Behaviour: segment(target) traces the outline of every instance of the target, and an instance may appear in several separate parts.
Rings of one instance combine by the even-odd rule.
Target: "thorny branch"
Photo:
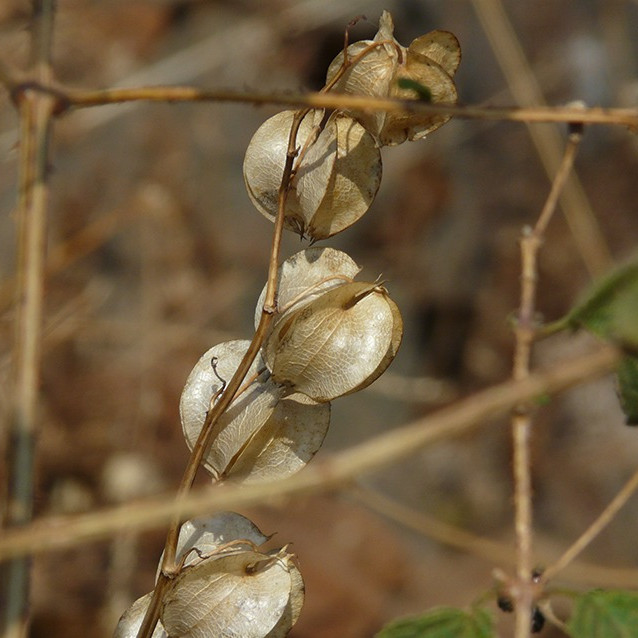
[[[476,535],[459,527],[431,517],[369,488],[357,484],[345,493],[365,506],[399,524],[441,544],[483,559],[493,565],[516,566],[516,555],[514,549],[503,541],[496,541],[486,537]],[[538,557],[543,564],[553,564],[543,572],[542,582],[549,582],[559,570],[566,569],[565,576],[567,580],[580,584],[593,584],[599,587],[620,588],[634,588],[638,575],[637,570],[606,567],[584,561],[572,562],[576,549],[571,549],[553,563],[554,559],[548,554],[542,554]],[[597,534],[601,529],[601,518],[606,525],[638,487],[638,471],[632,477],[614,500],[590,527],[591,531],[595,526]],[[564,561],[569,557],[569,563]]]
[[[517,404],[512,416],[515,525],[517,557],[516,572],[516,584],[512,588],[516,617],[516,638],[528,638],[530,631],[530,622],[534,601],[534,593],[538,587],[532,576],[533,567],[532,540],[532,498],[530,444],[532,425],[529,402]],[[536,336],[535,304],[538,272],[538,254],[547,226],[553,215],[562,189],[570,173],[582,135],[582,126],[576,125],[570,127],[570,132],[561,164],[552,184],[548,197],[534,228],[525,228],[520,243],[522,267],[521,272],[521,298],[515,326],[515,348],[513,374],[514,380],[523,380],[529,377],[533,342]]]

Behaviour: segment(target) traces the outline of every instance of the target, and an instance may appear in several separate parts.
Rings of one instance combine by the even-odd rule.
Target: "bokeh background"
[[[253,132],[275,109],[228,104],[139,104],[88,109],[56,121],[51,158],[51,203],[37,473],[37,515],[78,513],[175,488],[188,457],[177,415],[183,381],[202,352],[222,340],[251,337],[253,308],[264,282],[272,227],[250,204],[242,179],[243,154]],[[334,401],[331,428],[319,459],[510,376],[513,341],[509,320],[519,301],[519,234],[539,214],[550,185],[540,154],[524,124],[455,120],[424,141],[384,149],[384,178],[375,203],[361,221],[326,244],[348,251],[371,281],[380,274],[401,308],[406,326],[404,344],[387,374],[363,393]],[[402,44],[437,27],[455,32],[464,56],[456,79],[461,103],[511,105],[531,81],[518,68],[507,81],[502,68],[516,61],[502,49],[507,33],[487,12],[501,2],[461,0],[192,0],[59,0],[53,60],[58,81],[71,88],[179,84],[263,91],[320,89],[327,66],[342,46],[345,24],[362,13],[350,39],[371,37],[382,8],[392,11]],[[241,511],[282,544],[291,542],[306,580],[306,606],[293,635],[298,638],[369,637],[389,619],[440,604],[467,605],[491,586],[494,563],[411,530],[362,504],[350,490]],[[533,443],[536,541],[540,555],[555,556],[581,533],[634,469],[638,458],[638,431],[625,427],[610,378],[571,391],[537,413]],[[635,106],[638,99],[638,2],[630,0],[511,0],[501,3],[544,98],[554,106],[582,99],[588,105]],[[638,241],[638,146],[634,134],[620,127],[588,128],[576,163],[587,205],[576,207],[576,224],[596,220],[590,247],[578,245],[561,212],[553,220],[541,253],[538,310],[548,321],[564,314],[602,265],[629,258]],[[447,441],[360,481],[413,511],[503,543],[503,566],[512,543],[511,452],[506,420],[488,423],[475,434]],[[109,636],[120,614],[132,600],[150,590],[164,536],[161,530],[36,557],[33,575],[33,637]],[[17,119],[6,92],[0,91],[0,407],[6,416],[15,277]],[[614,583],[614,568],[638,568],[638,504],[634,499],[586,553],[587,561],[609,567],[607,587]],[[5,0],[0,5],[0,55],[7,64],[24,69],[28,46],[28,2]],[[587,346],[580,336],[562,336],[540,344],[534,361],[541,366],[576,354]],[[285,255],[304,248],[297,237],[285,238]],[[584,569],[575,586],[595,585],[595,574]],[[560,146],[566,130],[555,126]]]

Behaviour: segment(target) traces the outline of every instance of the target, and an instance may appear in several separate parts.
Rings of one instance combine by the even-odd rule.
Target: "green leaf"
[[[400,89],[409,90],[413,90],[417,95],[419,99],[428,102],[432,102],[432,94],[430,89],[426,86],[410,78],[402,77],[404,78],[399,78],[397,82]]]
[[[638,356],[626,356],[621,362],[617,373],[618,381],[618,391],[620,398],[622,408],[628,425],[638,425]]]
[[[450,607],[439,607],[431,610],[423,615],[396,620],[387,625],[377,634],[375,638],[494,638],[492,618],[485,609],[478,608],[467,611]]]
[[[628,425],[638,425],[638,258],[617,269],[597,283],[579,304],[574,307],[567,317],[554,323],[559,327],[584,328],[601,338],[613,341],[626,350],[628,354],[621,362],[617,371],[618,381],[618,390],[622,408],[626,416]]]
[[[638,638],[638,592],[593,590],[585,593],[577,599],[573,613],[567,624],[569,634],[574,638]]]
[[[638,348],[638,258],[628,264],[617,269],[597,283],[579,304],[574,307],[567,317],[568,323],[572,328],[584,328],[600,337],[613,340],[629,348]]]

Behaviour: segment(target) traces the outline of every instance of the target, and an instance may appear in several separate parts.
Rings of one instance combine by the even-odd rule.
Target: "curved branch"
[[[477,428],[488,418],[504,414],[518,403],[562,391],[585,381],[612,372],[622,357],[620,352],[613,347],[603,347],[541,372],[537,372],[520,381],[508,381],[475,394],[433,414],[346,450],[305,468],[302,472],[280,481],[250,486],[218,486],[194,491],[177,504],[165,496],[74,517],[47,518],[15,531],[7,531],[0,540],[0,558],[47,552],[105,538],[125,529],[145,530],[163,525],[178,511],[191,518],[210,511],[280,501],[282,497],[323,490],[331,490],[363,473],[376,470],[437,442]]]

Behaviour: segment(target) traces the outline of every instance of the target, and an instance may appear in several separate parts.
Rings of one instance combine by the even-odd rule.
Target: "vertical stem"
[[[532,491],[530,445],[532,426],[529,404],[520,404],[515,408],[512,418],[514,491],[516,548],[517,554],[517,572],[515,638],[529,637],[535,585],[532,576],[533,562],[532,539]],[[571,170],[582,134],[580,127],[572,127],[560,166],[553,181],[549,195],[534,228],[526,228],[521,239],[521,296],[515,331],[515,348],[513,374],[514,380],[522,380],[530,376],[531,353],[536,331],[534,314],[537,285],[537,256],[548,224],[555,211],[560,194]]]
[[[513,98],[518,106],[541,106],[546,104],[542,91],[517,37],[501,0],[472,0],[473,5],[504,75]],[[576,246],[585,265],[591,275],[598,276],[607,270],[612,262],[609,250],[594,212],[577,175],[573,175],[561,191],[561,205]],[[536,126],[527,123],[530,136],[545,170],[551,180],[560,166],[562,141],[558,127],[552,126]]]
[[[55,99],[30,88],[15,95],[20,115],[20,159],[18,203],[18,249],[16,307],[11,383],[12,402],[9,413],[7,454],[8,482],[7,499],[3,511],[3,526],[23,525],[32,519],[34,484],[34,456],[37,425],[37,406],[42,330],[43,300],[48,194],[46,181],[49,134]],[[9,561],[6,567],[6,601],[4,607],[3,638],[20,638],[27,635],[29,622],[28,611],[30,580],[30,562],[26,557]],[[30,66],[34,81],[46,85],[50,84],[52,75],[50,57],[53,28],[54,0],[35,0],[33,4],[33,28]]]
[[[194,446],[176,496],[178,502],[186,496],[191,488],[198,469],[218,430],[215,426],[221,416],[230,405],[263,343],[276,310],[277,274],[284,223],[286,201],[293,173],[294,160],[297,155],[296,140],[299,127],[309,108],[295,113],[290,133],[285,164],[278,196],[278,210],[275,222],[269,262],[266,293],[259,324],[246,353],[224,391],[208,413],[197,441]],[[176,553],[182,517],[178,510],[169,527],[159,576],[148,608],[136,638],[150,638],[157,624],[159,618],[161,602],[171,580],[179,570]]]

